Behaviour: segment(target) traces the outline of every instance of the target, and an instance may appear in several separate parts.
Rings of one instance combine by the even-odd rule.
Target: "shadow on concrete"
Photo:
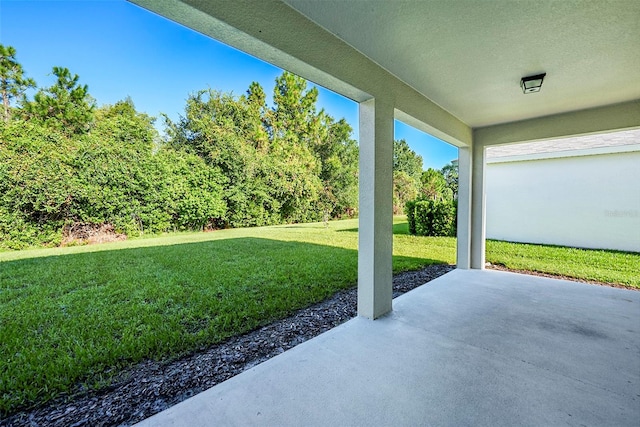
[[[394,312],[376,321],[356,318],[142,422],[140,426],[274,425],[285,426],[325,426],[329,425],[404,426],[430,425],[443,426],[515,426],[602,425],[637,426],[640,419],[640,328],[638,324],[640,292],[495,271],[455,270],[394,300]]]

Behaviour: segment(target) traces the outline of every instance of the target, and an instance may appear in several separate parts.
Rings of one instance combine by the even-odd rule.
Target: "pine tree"
[[[11,108],[10,110],[11,100],[21,97],[28,88],[33,88],[37,85],[33,79],[24,77],[24,71],[22,66],[16,59],[16,49],[10,46],[5,46],[0,43],[0,97],[2,98],[3,112],[3,118],[4,122],[8,122],[11,116]]]
[[[68,69],[63,67],[53,67],[53,73],[57,79],[55,83],[48,88],[39,90],[35,95],[33,101],[25,101],[22,112],[26,118],[44,123],[68,134],[79,134],[87,132],[93,119],[93,113],[95,106],[95,102],[89,95],[87,85],[79,85],[79,75],[72,75]]]

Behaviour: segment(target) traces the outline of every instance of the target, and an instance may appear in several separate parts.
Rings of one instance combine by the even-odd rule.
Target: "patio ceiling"
[[[355,1],[333,0],[284,0],[290,5],[473,128],[613,104],[640,98],[640,2],[633,0],[598,0],[574,1],[538,0],[534,2],[507,0],[478,1],[474,0],[377,0]],[[521,77],[542,73],[547,73],[541,92],[525,96],[519,86]]]
[[[364,0],[356,1],[334,0],[130,0],[140,5],[360,102],[373,98],[390,99],[396,109],[397,118],[458,146],[470,146],[472,142],[484,145],[550,138],[636,127],[640,126],[640,3],[635,0],[527,1],[505,0],[480,1],[472,0]],[[524,95],[519,86],[520,77],[541,72],[548,73],[540,93]]]

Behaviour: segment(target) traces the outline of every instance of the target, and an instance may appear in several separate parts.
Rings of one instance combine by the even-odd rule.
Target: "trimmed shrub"
[[[413,235],[417,234],[416,232],[415,210],[416,200],[410,200],[405,203],[404,211],[407,217],[409,229],[409,233]]]
[[[431,209],[432,213],[431,231],[433,236],[456,236],[456,207],[454,201],[443,201],[441,202],[434,202]]]
[[[421,236],[455,236],[456,232],[456,203],[452,201],[419,200],[407,202],[405,206],[405,210],[409,221],[409,233]]]

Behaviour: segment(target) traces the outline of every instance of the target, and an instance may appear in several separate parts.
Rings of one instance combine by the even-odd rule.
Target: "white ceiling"
[[[535,1],[493,0],[284,0],[287,4],[348,44],[471,127],[480,127],[640,99],[640,0],[539,0]],[[519,86],[520,77],[542,72],[548,73],[541,92],[524,95]]]

